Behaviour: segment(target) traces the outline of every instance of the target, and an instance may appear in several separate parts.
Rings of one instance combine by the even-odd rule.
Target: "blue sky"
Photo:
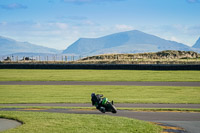
[[[12,38],[18,41],[25,41],[40,45],[62,50],[66,48],[75,41],[80,38],[92,38],[99,37],[118,32],[133,30],[138,30],[161,37],[165,39],[176,41],[192,46],[200,36],[200,0],[0,0],[0,36]]]

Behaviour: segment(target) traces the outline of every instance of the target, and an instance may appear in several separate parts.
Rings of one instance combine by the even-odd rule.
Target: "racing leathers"
[[[100,98],[104,96],[99,94],[95,95],[93,92],[91,96],[92,98],[91,97],[92,104],[94,107],[95,105],[97,109],[100,109],[102,102],[102,98]]]

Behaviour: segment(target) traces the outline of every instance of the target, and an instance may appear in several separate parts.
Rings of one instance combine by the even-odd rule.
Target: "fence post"
[[[65,56],[65,60],[67,63],[67,56]]]
[[[11,61],[14,61],[14,56],[12,54],[11,58],[12,56]]]

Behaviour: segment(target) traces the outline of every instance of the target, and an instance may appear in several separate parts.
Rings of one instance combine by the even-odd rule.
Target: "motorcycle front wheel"
[[[112,112],[111,110],[112,113],[117,113],[117,110],[114,105],[111,105]]]

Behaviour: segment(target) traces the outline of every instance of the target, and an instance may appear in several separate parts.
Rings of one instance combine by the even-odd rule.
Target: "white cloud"
[[[5,22],[0,22],[1,27],[2,26],[6,26],[7,24],[7,22],[3,21]]]
[[[41,28],[42,26],[42,24],[38,22],[35,22],[37,23],[33,25],[33,28]]]
[[[196,39],[196,38],[200,37],[200,25],[184,25],[178,24],[180,25],[166,25],[154,26],[150,25],[143,27],[136,27],[136,29],[143,31],[147,33],[155,35],[168,40],[171,40],[186,44],[187,45],[191,46],[195,43]]]
[[[181,42],[178,38],[177,40],[177,37],[173,36],[169,39],[172,41]]]
[[[22,41],[26,41],[40,45],[60,49],[64,49],[75,41],[80,38],[93,38],[100,37],[114,33],[136,29],[151,34],[158,36],[162,38],[179,42],[192,46],[196,42],[196,38],[200,37],[200,25],[184,26],[186,25],[173,25],[157,26],[153,26],[149,25],[144,27],[127,25],[125,24],[117,24],[112,26],[96,24],[96,23],[89,20],[84,20],[79,22],[75,25],[70,23],[64,23],[63,21],[49,22],[0,22],[0,35],[5,36]]]
[[[128,25],[121,24],[117,24],[116,26],[115,24],[115,28],[120,31],[133,30],[133,27]]]
[[[87,17],[83,16],[62,16],[58,17],[59,19],[66,20],[77,20],[75,21],[80,20],[87,20]]]
[[[68,28],[68,24],[64,23],[55,23],[55,25],[59,28],[63,30]]]
[[[86,20],[82,22],[84,25],[95,25],[95,23],[90,20]]]

